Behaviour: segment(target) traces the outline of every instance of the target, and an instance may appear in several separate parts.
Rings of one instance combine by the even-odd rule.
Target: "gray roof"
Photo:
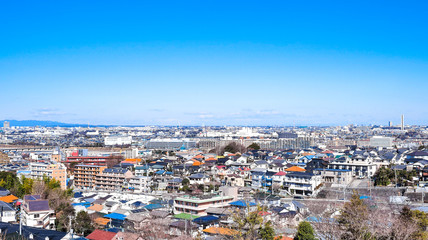
[[[0,202],[0,211],[3,212],[10,211],[15,211],[13,212],[17,211],[9,204],[5,202],[1,201]]]
[[[35,201],[30,201],[26,203],[29,211],[49,211],[50,209],[48,200],[33,200]]]

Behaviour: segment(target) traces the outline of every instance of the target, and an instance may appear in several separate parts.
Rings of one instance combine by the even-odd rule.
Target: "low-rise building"
[[[209,194],[211,195],[194,196],[196,197],[187,196],[179,197],[174,200],[174,204],[173,209],[175,214],[183,213],[187,213],[195,215],[203,216],[207,215],[206,210],[210,207],[214,207],[221,208],[228,207],[230,202],[234,200],[234,196],[225,196],[215,195]]]
[[[11,223],[12,222],[16,222],[16,210],[9,204],[5,202],[1,201],[0,202],[0,222],[7,222]]]
[[[128,179],[128,189],[137,193],[148,192],[150,191],[150,187],[152,184],[152,177],[140,176],[135,176]]]
[[[314,168],[313,173],[317,175],[321,175],[323,182],[336,184],[347,185],[351,182],[353,178],[351,170],[341,169],[315,169]]]
[[[309,196],[313,194],[316,188],[322,183],[322,179],[320,175],[314,175],[313,173],[303,172],[291,172],[285,175],[285,181],[283,184],[284,188],[292,194],[297,195]]]
[[[375,173],[377,169],[377,166],[370,157],[365,158],[363,157],[358,156],[353,158],[346,157],[342,157],[333,161],[329,163],[328,168],[331,169],[342,169],[349,170],[351,171],[353,176],[360,178],[363,178],[372,177]]]

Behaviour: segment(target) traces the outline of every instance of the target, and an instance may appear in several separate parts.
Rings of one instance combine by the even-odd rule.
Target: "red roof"
[[[277,172],[279,173],[274,174],[274,176],[282,176],[286,175],[286,173],[282,171]]]
[[[114,238],[117,233],[105,231],[99,230],[97,229],[92,232],[92,233],[85,237],[88,239],[93,240],[110,240]]]

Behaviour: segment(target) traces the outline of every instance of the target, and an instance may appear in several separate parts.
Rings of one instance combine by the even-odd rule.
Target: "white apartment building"
[[[193,214],[194,215],[203,216],[207,215],[206,210],[210,207],[215,207],[220,208],[229,207],[229,203],[233,201],[235,197],[231,196],[207,195],[204,195],[196,197],[186,196],[175,198],[173,208],[174,214],[185,213]]]
[[[311,173],[305,172],[290,172],[292,173],[287,173],[285,176],[285,180],[283,184],[284,188],[289,192],[294,195],[307,196],[311,196],[319,185],[322,183],[322,177],[319,175],[315,175]]]
[[[352,176],[360,178],[363,178],[372,177],[375,173],[377,169],[377,165],[374,163],[372,158],[370,157],[365,158],[363,157],[357,156],[353,158],[347,157],[342,157],[330,163],[329,162],[328,168],[331,169],[340,169],[349,170],[352,172]]]
[[[66,171],[66,167],[62,164],[57,164],[37,163],[30,163],[29,166],[30,173],[30,177],[33,179],[43,179],[43,177],[46,177],[50,179],[54,179],[60,182],[61,185],[61,189],[66,189],[66,180],[67,176]]]
[[[134,192],[139,193],[145,192],[149,192],[151,191],[150,187],[152,184],[152,177],[140,176],[134,176],[128,180],[128,189]]]

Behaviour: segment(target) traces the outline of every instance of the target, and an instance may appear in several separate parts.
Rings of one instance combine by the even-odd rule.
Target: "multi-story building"
[[[95,188],[98,190],[103,190],[110,191],[121,190],[125,188],[125,184],[127,179],[130,179],[135,176],[133,176],[132,172],[127,169],[123,168],[105,168],[102,172],[95,177]]]
[[[283,184],[284,188],[292,194],[296,195],[311,196],[314,192],[317,187],[322,183],[322,179],[320,175],[314,175],[313,173],[303,172],[290,172],[285,175],[285,181]]]
[[[24,201],[22,205],[21,204],[22,210],[22,224],[26,226],[42,228],[47,229],[55,229],[55,220],[56,218],[54,212],[49,206],[49,201],[42,199],[40,195],[24,195]]]
[[[355,177],[362,178],[372,177],[375,173],[377,169],[377,166],[370,157],[365,158],[363,157],[357,156],[353,158],[347,157],[343,157],[339,158],[329,163],[328,168],[331,169],[342,169],[349,170],[351,171],[353,176]]]
[[[180,213],[189,213],[194,215],[203,216],[207,215],[206,211],[209,207],[213,207],[222,208],[229,207],[229,203],[233,201],[235,197],[229,196],[225,196],[215,195],[209,194],[211,195],[194,196],[196,197],[187,196],[179,197],[174,200],[174,204],[173,209],[175,214]]]
[[[42,179],[45,177],[59,181],[61,185],[61,189],[66,189],[66,181],[67,175],[65,166],[61,164],[57,164],[37,163],[30,163],[29,167],[30,171],[30,177],[33,179]]]
[[[112,158],[109,156],[70,156],[65,159],[67,160],[62,162],[68,166],[70,166],[71,163],[84,164],[91,164],[102,165],[106,165],[107,162],[109,158]]]
[[[107,168],[106,166],[90,165],[77,165],[75,166],[74,175],[74,186],[79,189],[94,189],[96,185],[95,183],[96,177],[97,175],[101,174],[103,170]]]
[[[317,175],[321,175],[322,177],[323,182],[336,184],[347,185],[351,182],[353,178],[351,170],[341,169],[315,169],[314,168],[313,173]]]
[[[153,183],[152,181],[152,177],[144,176],[135,176],[128,179],[128,189],[137,193],[148,192],[150,191],[150,187]]]

